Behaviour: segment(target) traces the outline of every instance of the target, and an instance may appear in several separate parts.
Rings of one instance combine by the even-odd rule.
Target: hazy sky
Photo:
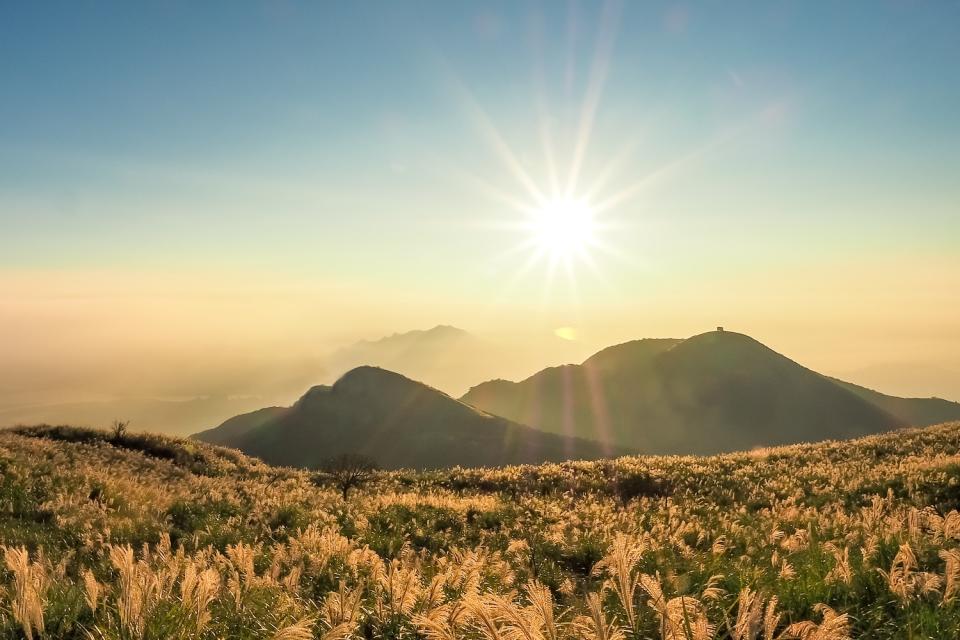
[[[78,389],[106,393],[132,383],[189,394],[189,386],[229,389],[238,371],[284,370],[354,339],[445,323],[506,340],[542,340],[546,351],[558,327],[589,349],[639,336],[684,337],[722,324],[749,334],[809,366],[834,374],[894,366],[885,390],[901,392],[924,371],[943,371],[941,395],[960,392],[960,3],[897,2],[524,3],[411,2],[5,3],[0,7],[0,353],[5,362],[0,401]],[[527,215],[515,208],[557,188],[596,206],[595,245],[550,273],[549,260],[532,261],[531,231],[515,227]]]

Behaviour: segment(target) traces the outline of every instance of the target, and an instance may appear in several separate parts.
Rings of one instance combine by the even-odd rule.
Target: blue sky
[[[543,67],[542,93],[555,120],[574,125],[587,87],[603,9],[598,3],[163,3],[23,3],[2,8],[0,48],[0,184],[4,222],[19,229],[17,247],[5,247],[6,263],[35,265],[44,246],[67,250],[78,259],[122,262],[136,257],[109,248],[115,238],[158,230],[142,202],[191,219],[170,232],[200,231],[233,221],[244,246],[245,201],[231,183],[251,180],[277,189],[324,190],[324,205],[307,214],[324,228],[347,216],[388,223],[396,217],[456,217],[445,209],[472,196],[436,173],[445,162],[494,182],[508,182],[451,88],[451,78],[465,86],[519,152],[538,166],[536,66]],[[772,190],[820,209],[830,208],[812,191],[828,191],[843,203],[882,201],[920,208],[907,218],[894,211],[856,212],[842,235],[878,217],[882,226],[930,219],[930,243],[937,246],[956,206],[960,47],[958,3],[799,3],[625,4],[618,16],[591,152],[600,159],[635,128],[653,128],[632,161],[636,175],[704,145],[725,128],[739,126],[772,104],[789,110],[779,130],[751,132],[710,162],[708,186],[737,215],[769,203]],[[18,204],[61,229],[19,221]],[[674,193],[668,205],[688,212],[700,206]],[[186,248],[186,259],[217,252],[201,245]],[[297,205],[275,222],[297,224]],[[87,241],[100,257],[82,258]],[[158,233],[157,249],[173,241]],[[743,203],[745,191],[762,203]],[[86,226],[96,230],[96,239],[82,234]],[[252,219],[253,236],[263,229]]]
[[[148,297],[128,274],[144,274],[177,305],[201,295],[182,283],[191,280],[248,297],[295,283],[348,288],[367,302],[324,318],[347,332],[364,313],[371,331],[451,322],[499,329],[541,313],[543,326],[596,327],[597,342],[639,334],[684,335],[707,319],[735,319],[760,333],[802,346],[796,315],[808,314],[817,331],[849,336],[879,309],[898,309],[877,335],[908,335],[933,325],[937,341],[921,349],[928,359],[943,351],[960,362],[958,338],[948,329],[960,315],[954,289],[960,234],[960,2],[877,2],[746,3],[418,2],[5,3],[0,8],[0,274],[13,302],[5,317],[26,326],[51,310],[28,300],[86,299],[119,290]],[[619,158],[595,198],[634,193],[607,211],[603,245],[552,283],[544,260],[532,266],[524,232],[509,228],[520,214],[489,192],[528,201],[517,165],[546,191],[551,163],[565,185],[579,139],[587,140],[577,189],[583,190]],[[276,312],[316,323],[315,313],[287,300]],[[405,306],[404,327],[390,327],[374,301],[386,308]],[[92,322],[81,303],[71,323]],[[406,305],[399,289],[420,302]],[[192,307],[180,319],[191,326]],[[906,308],[922,310],[910,322]],[[257,294],[242,288],[255,279]]]

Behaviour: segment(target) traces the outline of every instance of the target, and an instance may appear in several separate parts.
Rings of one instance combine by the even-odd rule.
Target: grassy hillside
[[[0,528],[4,559],[0,582],[0,637],[210,639],[392,638],[723,639],[792,638],[955,639],[960,617],[960,423],[852,440],[705,457],[636,457],[607,461],[428,472],[384,472],[344,500],[337,489],[304,471],[270,467],[236,452],[197,442],[150,436],[112,434],[62,427],[0,432]]]
[[[456,466],[490,466],[576,459],[596,459],[628,450],[585,440],[545,433],[478,410],[460,402],[435,389],[392,372],[373,367],[359,367],[344,375],[332,386],[318,386],[311,389],[290,409],[272,408],[233,418],[216,428],[196,435],[198,440],[231,446],[274,464],[316,468],[326,459],[343,453],[359,453],[370,457],[386,468],[430,468]]]
[[[684,340],[640,340],[607,348],[580,364],[547,369],[518,383],[495,381],[474,387],[461,400],[482,409],[552,433],[566,433],[612,443],[647,453],[705,454],[757,447],[865,435],[908,424],[904,420],[740,333],[709,332]]]

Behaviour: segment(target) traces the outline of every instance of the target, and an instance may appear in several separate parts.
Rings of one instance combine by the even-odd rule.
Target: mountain
[[[398,333],[376,340],[361,341],[339,349],[326,358],[327,381],[333,382],[345,373],[359,366],[370,365],[396,372],[456,396],[463,394],[472,386],[494,377],[511,377],[526,376],[542,367],[547,362],[563,362],[586,354],[581,344],[554,337],[548,340],[515,339],[507,342],[475,335],[457,327],[446,325],[439,325],[429,329]]]
[[[960,403],[934,397],[928,398],[904,398],[888,395],[851,383],[832,378],[833,382],[857,395],[863,399],[895,416],[908,424],[916,426],[925,426],[955,420],[960,420]]]
[[[370,456],[385,468],[433,468],[455,466],[493,466],[574,459],[591,459],[627,453],[626,449],[571,437],[549,434],[473,408],[435,389],[396,373],[375,367],[364,366],[352,369],[331,386],[322,385],[311,388],[291,407],[266,409],[232,418],[215,428],[195,435],[198,440],[234,447],[272,464],[314,468],[328,458],[343,453],[358,453]]]
[[[923,362],[908,361],[877,363],[845,372],[841,377],[845,380],[854,381],[857,385],[870,389],[882,389],[902,397],[917,397],[924,398],[935,397],[949,400],[960,401],[960,363],[955,361],[940,365]]]
[[[548,368],[520,382],[496,380],[476,386],[460,399],[466,403],[552,433],[565,433],[652,453],[704,454],[807,441],[855,437],[906,425],[909,421],[781,355],[748,336],[732,332],[713,331],[686,339],[637,340],[602,350],[579,365]]]
[[[232,442],[236,441],[255,429],[291,411],[288,407],[267,407],[235,416],[225,421],[217,427],[197,434],[198,438],[208,443],[225,446],[232,446]]]
[[[438,325],[430,329],[397,333],[375,340],[363,340],[341,349],[334,354],[334,359],[343,360],[354,358],[367,359],[371,357],[378,359],[397,360],[409,357],[422,361],[427,361],[436,356],[441,355],[444,350],[455,349],[464,344],[479,342],[479,339],[466,331],[450,325]]]
[[[483,378],[483,374],[491,370],[486,361],[489,348],[483,340],[459,328],[446,325],[439,325],[429,329],[397,333],[377,340],[361,341],[340,349],[329,356],[327,364],[332,380],[359,366],[370,365],[398,372],[436,388],[447,389],[460,393]]]

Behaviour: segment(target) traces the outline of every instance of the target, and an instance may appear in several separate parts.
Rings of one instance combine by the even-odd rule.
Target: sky
[[[809,367],[893,392],[960,398],[960,40],[960,3],[902,2],[674,2],[4,3],[0,8],[0,349],[0,407],[127,394],[151,396],[252,395],[321,373],[324,354],[356,340],[449,323],[506,344],[535,345],[544,366],[570,354],[557,341],[576,342],[580,354],[636,337],[686,337],[721,325],[749,334]],[[578,203],[590,220],[556,237],[556,203]]]

